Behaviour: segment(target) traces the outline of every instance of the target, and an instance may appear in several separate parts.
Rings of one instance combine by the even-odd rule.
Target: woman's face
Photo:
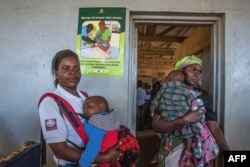
[[[100,24],[99,22],[99,27],[101,31],[105,30],[105,23],[101,22]]]
[[[183,69],[184,75],[185,73],[185,81],[184,81],[188,88],[192,89],[196,86],[198,85],[198,81],[200,80],[201,76],[201,66],[198,64],[191,64],[193,65],[189,65]]]
[[[79,62],[76,58],[72,57],[65,57],[60,63],[58,69],[55,73],[56,78],[58,79],[58,83],[66,90],[70,92],[76,90],[77,86],[80,81],[81,77],[80,66]]]

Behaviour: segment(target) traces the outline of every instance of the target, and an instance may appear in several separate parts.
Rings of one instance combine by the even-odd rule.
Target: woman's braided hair
[[[54,77],[54,86],[57,87],[58,81],[58,80],[55,76],[55,72],[58,71],[59,66],[61,62],[64,58],[71,57],[73,57],[79,61],[78,56],[76,53],[71,50],[67,49],[68,50],[62,50],[58,52],[57,52],[52,60],[51,69],[52,74]]]

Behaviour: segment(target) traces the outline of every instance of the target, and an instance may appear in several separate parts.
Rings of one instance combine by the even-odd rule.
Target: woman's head
[[[102,31],[103,29],[103,31],[106,29],[105,25],[105,21],[103,20],[101,20],[98,25],[99,25],[100,30]]]
[[[51,70],[52,70],[52,74],[55,78],[54,82],[55,88],[59,83],[64,89],[68,90],[69,89],[76,89],[81,77],[80,66],[79,60],[77,54],[74,52],[70,50],[62,50],[58,52],[57,52],[54,57],[52,61]]]
[[[143,82],[140,80],[138,80],[137,83],[137,87],[142,87],[143,86]]]
[[[201,59],[196,56],[192,55],[193,56],[187,56],[183,58],[176,63],[175,68],[177,70],[182,70],[185,76],[185,81],[184,81],[188,88],[192,89],[197,86],[198,86],[198,83],[201,78],[201,67],[202,63]]]

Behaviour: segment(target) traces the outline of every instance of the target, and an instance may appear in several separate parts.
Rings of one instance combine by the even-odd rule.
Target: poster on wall
[[[78,26],[76,46],[76,52],[79,57],[81,68],[81,74],[88,76],[118,76],[118,77],[123,75],[124,58],[125,36],[125,24],[126,8],[80,8],[79,11]]]

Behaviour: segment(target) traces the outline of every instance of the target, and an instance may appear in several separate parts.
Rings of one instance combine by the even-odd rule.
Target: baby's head
[[[185,78],[185,76],[181,70],[174,70],[172,71],[168,74],[168,75],[166,79],[166,82],[172,82],[177,81],[184,82]]]
[[[86,30],[88,33],[92,31],[94,28],[93,23],[92,25],[91,23],[87,25],[87,30]]]
[[[83,106],[84,113],[82,114],[86,117],[91,117],[93,115],[98,114],[105,111],[108,111],[109,108],[107,100],[104,97],[100,96],[92,96],[88,98],[87,98],[84,103]]]

